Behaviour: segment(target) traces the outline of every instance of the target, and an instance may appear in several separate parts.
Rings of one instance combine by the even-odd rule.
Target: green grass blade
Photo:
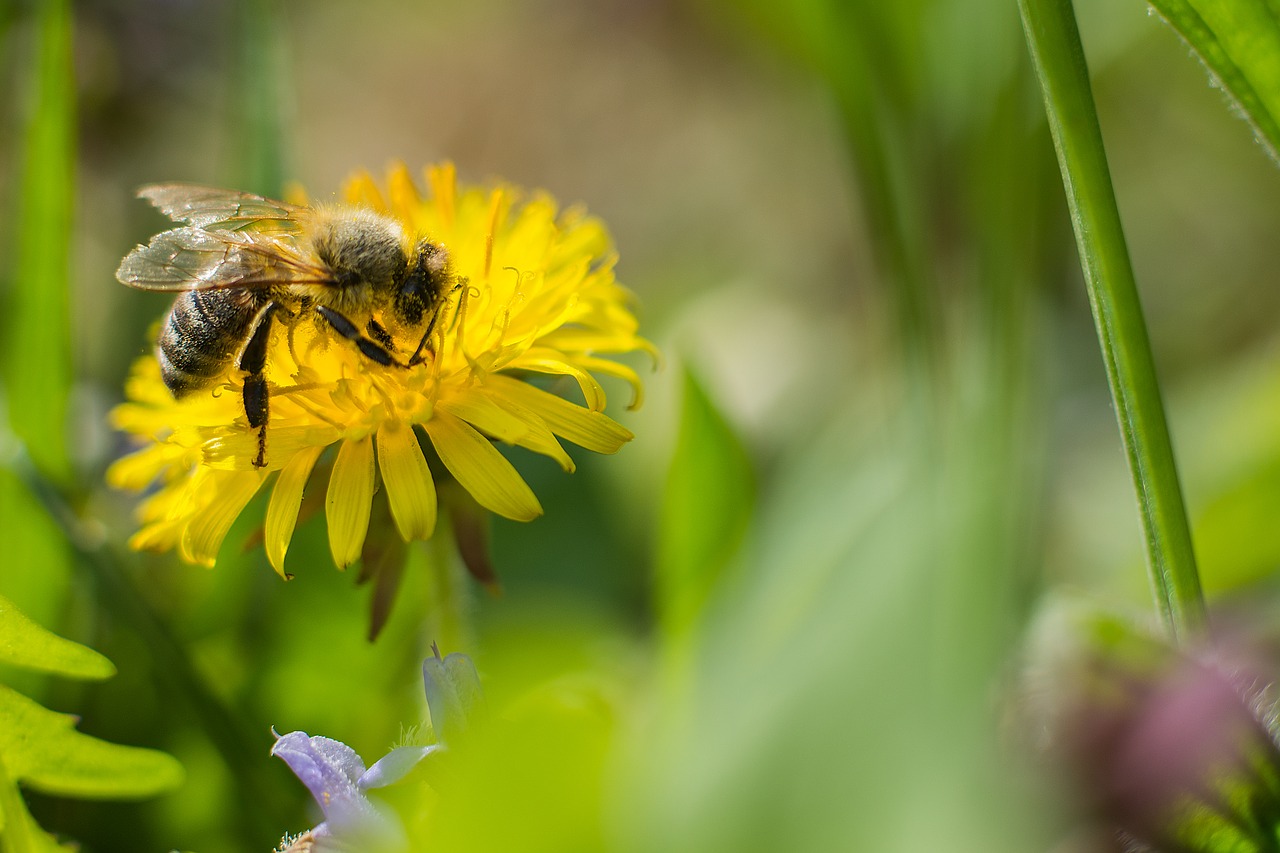
[[[1105,364],[1140,510],[1149,567],[1160,613],[1171,631],[1178,636],[1198,627],[1204,620],[1204,605],[1188,524],[1146,327],[1117,207],[1073,8],[1070,0],[1019,0],[1027,40],[1041,85],[1048,118],[1055,143]]]
[[[745,534],[754,503],[754,485],[750,461],[739,439],[695,377],[687,371],[684,378],[681,420],[665,493],[657,560],[657,603],[663,628],[673,640],[684,636],[695,622]]]
[[[236,186],[275,197],[282,195],[285,181],[284,109],[287,81],[281,8],[278,0],[242,0],[238,5],[238,44],[237,81],[240,131],[237,135],[240,146],[238,162],[243,173],[233,176]]]
[[[924,152],[917,100],[921,51],[928,49],[918,38],[918,22],[935,4],[914,0],[885,3],[853,2],[846,0],[738,0],[724,4],[727,17],[744,16],[764,36],[819,73],[830,88],[844,137],[875,265],[883,275],[907,357],[923,365],[933,362],[940,341],[934,270],[930,268],[928,171],[919,165]]]
[[[1280,11],[1273,0],[1150,0],[1151,5],[1180,35],[1201,59],[1219,87],[1232,99],[1239,110],[1253,125],[1259,139],[1273,159],[1280,161]]]
[[[75,161],[75,87],[72,60],[72,17],[68,0],[49,0],[38,4],[37,43],[34,54],[19,183],[19,209],[7,323],[6,380],[9,415],[13,428],[38,466],[62,482],[71,476],[66,441],[66,422],[71,373],[69,302],[70,260]]]

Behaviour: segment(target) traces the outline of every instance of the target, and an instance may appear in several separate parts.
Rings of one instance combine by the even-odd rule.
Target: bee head
[[[446,249],[423,239],[415,247],[406,272],[396,291],[394,298],[394,309],[397,319],[407,326],[417,326],[421,324],[427,310],[433,306],[443,289],[447,276],[448,261]]]

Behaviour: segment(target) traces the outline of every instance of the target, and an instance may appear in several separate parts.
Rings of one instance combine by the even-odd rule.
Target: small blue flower
[[[424,688],[438,744],[396,747],[367,769],[361,757],[344,742],[296,731],[278,736],[270,754],[281,758],[310,791],[326,819],[309,833],[316,851],[382,853],[405,850],[407,842],[398,820],[369,799],[365,792],[399,782],[430,754],[441,751],[464,735],[484,711],[484,700],[475,666],[467,656],[456,652],[443,658],[433,644],[433,656],[423,663]]]
[[[403,747],[393,750],[367,770],[361,757],[343,742],[295,731],[278,737],[271,754],[281,758],[307,787],[321,808],[326,820],[311,831],[317,850],[368,850],[391,851],[404,849],[403,833],[394,817],[375,806],[366,795],[366,791],[398,781],[431,752],[437,749],[436,745]]]

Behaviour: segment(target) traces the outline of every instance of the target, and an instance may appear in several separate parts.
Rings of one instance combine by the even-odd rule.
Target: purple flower
[[[358,754],[344,743],[328,738],[295,731],[278,737],[271,754],[281,758],[307,787],[321,808],[325,820],[311,831],[317,850],[344,851],[394,851],[406,848],[403,833],[396,819],[369,800],[365,791],[394,783],[403,777],[438,746],[407,746],[394,749],[368,769]]]
[[[466,655],[455,653],[442,658],[433,644],[434,655],[423,664],[424,688],[438,744],[396,747],[367,769],[361,757],[344,742],[296,731],[278,736],[270,754],[281,758],[309,790],[322,810],[325,820],[310,832],[315,851],[383,853],[406,850],[405,835],[397,819],[368,798],[365,792],[399,782],[428,756],[457,741],[483,713],[484,701],[475,667]]]
[[[1052,755],[1073,783],[1084,820],[1126,842],[1128,849],[1203,851],[1274,849],[1275,831],[1280,824],[1280,749],[1274,732],[1275,706],[1264,686],[1273,681],[1276,662],[1221,641],[1209,648],[1175,649],[1111,621],[1083,622],[1085,644],[1056,661],[1051,691],[1044,693],[1039,723]]]

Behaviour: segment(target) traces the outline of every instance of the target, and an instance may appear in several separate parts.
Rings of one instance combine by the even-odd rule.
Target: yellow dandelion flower
[[[603,413],[606,395],[595,375],[616,376],[631,384],[638,405],[642,384],[633,370],[607,356],[654,349],[639,335],[626,290],[616,282],[610,237],[604,225],[575,207],[562,211],[545,194],[524,195],[510,186],[457,188],[452,164],[427,168],[428,195],[421,194],[403,165],[390,170],[384,190],[367,174],[348,181],[342,211],[367,210],[397,224],[405,246],[439,246],[447,260],[446,282],[415,328],[376,309],[347,323],[308,310],[279,311],[264,333],[265,360],[255,375],[242,340],[241,354],[222,353],[218,374],[176,398],[165,386],[174,382],[154,356],[138,360],[126,385],[126,401],[112,412],[113,425],[140,439],[142,448],[111,466],[108,481],[117,488],[142,489],[159,480],[160,486],[140,507],[141,527],[129,543],[136,549],[175,550],[187,561],[211,566],[231,525],[263,485],[272,484],[263,533],[269,563],[285,578],[284,561],[298,519],[308,490],[321,490],[333,560],[344,568],[362,557],[378,491],[401,539],[429,539],[437,525],[437,479],[449,476],[491,512],[524,522],[542,514],[538,499],[494,442],[523,447],[556,460],[568,472],[575,468],[560,439],[598,453],[614,453],[633,435]],[[270,244],[302,269],[325,265],[304,227],[281,217],[272,225],[228,215],[216,224],[160,195],[179,186],[166,185],[147,197],[188,227],[159,235],[190,255],[211,230],[226,258],[255,247],[271,227]],[[538,386],[536,377],[570,376],[582,393],[583,406]],[[262,292],[273,295],[288,287],[300,309],[315,308],[303,285],[278,278]],[[270,409],[262,433],[251,424],[255,382],[261,382]],[[166,248],[166,270],[182,266],[192,289],[190,259]]]

